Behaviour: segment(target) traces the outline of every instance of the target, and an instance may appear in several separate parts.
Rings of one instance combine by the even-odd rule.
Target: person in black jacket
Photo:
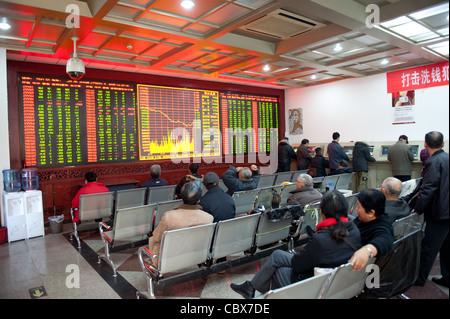
[[[278,147],[278,168],[277,172],[286,172],[290,171],[290,167],[291,161],[292,159],[296,159],[297,157],[295,152],[291,145],[288,142],[288,137],[285,137],[279,142]]]
[[[213,172],[209,172],[204,175],[203,183],[208,191],[205,195],[201,197],[199,204],[205,212],[211,214],[214,218],[213,222],[230,219],[235,217],[235,203],[232,197],[225,193],[219,186],[219,178],[217,174]]]
[[[428,151],[431,157],[426,160],[423,172],[423,178],[414,210],[419,214],[424,214],[424,218],[426,222],[425,235],[422,242],[419,275],[416,281],[416,285],[421,286],[425,285],[427,279],[438,252],[440,253],[440,266],[442,278],[432,280],[437,283],[444,286],[449,287],[449,179],[449,155],[442,150],[444,143],[444,139],[442,133],[433,131],[426,134],[424,146]]]
[[[349,159],[343,148],[339,143],[340,139],[340,135],[338,132],[334,132],[332,136],[333,140],[332,142],[328,144],[327,149],[328,157],[329,161],[330,175],[336,170],[339,168],[339,163],[343,160],[348,162],[350,160]]]
[[[354,191],[357,193],[364,189],[368,189],[368,162],[374,162],[377,160],[371,156],[369,147],[366,143],[357,141],[353,149],[353,170],[355,173],[355,186]]]
[[[223,173],[222,178],[223,182],[228,188],[227,192],[231,197],[235,191],[240,191],[256,189],[258,185],[259,179],[259,168],[255,165],[251,165],[250,169],[249,167],[238,167],[230,166],[228,170]]]
[[[180,181],[176,188],[175,189],[175,195],[179,198],[181,198],[180,193],[181,195],[181,190],[184,184],[185,184],[192,181],[197,180],[203,181],[203,176],[199,174],[198,173],[199,168],[199,164],[195,163],[191,163],[188,167],[190,172],[190,174],[186,174]]]
[[[390,222],[393,223],[397,220],[405,217],[410,214],[411,210],[407,202],[401,198],[399,198],[403,187],[402,182],[398,179],[394,177],[387,177],[382,183],[380,189],[386,198],[385,213],[390,216]]]
[[[393,227],[390,221],[390,217],[385,212],[385,205],[386,199],[384,194],[379,189],[367,189],[360,192],[357,196],[357,212],[358,216],[354,221],[360,231],[363,247],[354,253],[349,262],[353,264],[353,269],[358,271],[364,268],[370,257],[378,256],[382,256],[386,254],[391,250],[394,239]]]
[[[309,239],[306,245],[298,253],[292,254],[282,250],[278,250],[274,251],[251,281],[247,281],[241,285],[231,284],[230,288],[245,298],[253,298],[255,294],[255,290],[264,293],[271,289],[276,289],[307,278],[313,276],[314,272],[314,267],[335,267],[339,266],[347,261],[353,253],[355,249],[361,248],[361,240],[359,232],[357,228],[347,217],[347,209],[348,205],[343,195],[337,191],[332,191],[324,194],[320,205],[320,209],[322,221],[316,227],[316,232]]]
[[[298,170],[303,170],[307,169],[310,165],[310,160],[311,162],[312,157],[309,153],[309,148],[308,150],[309,144],[309,140],[307,139],[303,139],[300,146],[298,147],[296,155],[297,159],[297,166]]]
[[[325,168],[329,168],[329,161],[324,158],[323,156],[323,152],[322,148],[318,147],[315,150],[316,154],[314,158],[312,158],[311,163],[311,168],[315,168],[315,175],[312,177],[318,177],[327,176],[327,173]]]

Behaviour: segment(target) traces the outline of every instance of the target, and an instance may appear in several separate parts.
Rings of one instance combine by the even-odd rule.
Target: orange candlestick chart
[[[221,156],[220,120],[218,92],[214,91],[164,87],[138,84],[138,114],[140,149],[139,156],[140,160],[169,159],[191,157],[208,157]]]

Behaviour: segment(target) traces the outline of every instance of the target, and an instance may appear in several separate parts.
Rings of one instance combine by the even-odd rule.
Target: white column
[[[6,49],[0,48],[0,151],[0,182],[1,180],[0,189],[0,194],[3,194],[3,177],[2,170],[11,168],[10,167],[9,140],[9,134],[8,111],[7,68],[7,60]],[[1,224],[4,225],[4,219],[2,213],[3,211],[0,206]]]

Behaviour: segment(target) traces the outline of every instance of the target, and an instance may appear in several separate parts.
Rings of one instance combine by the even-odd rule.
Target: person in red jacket
[[[74,212],[73,222],[79,222],[79,211],[78,213],[80,195],[99,193],[109,192],[109,189],[102,183],[97,183],[97,175],[93,172],[89,172],[85,174],[85,186],[81,187],[75,196],[72,201],[72,208]]]

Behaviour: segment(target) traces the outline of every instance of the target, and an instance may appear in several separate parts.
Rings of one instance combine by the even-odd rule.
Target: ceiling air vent
[[[290,12],[282,9],[279,9],[253,21],[241,27],[241,29],[282,40],[290,38],[298,35],[325,26],[323,24],[313,20]]]

